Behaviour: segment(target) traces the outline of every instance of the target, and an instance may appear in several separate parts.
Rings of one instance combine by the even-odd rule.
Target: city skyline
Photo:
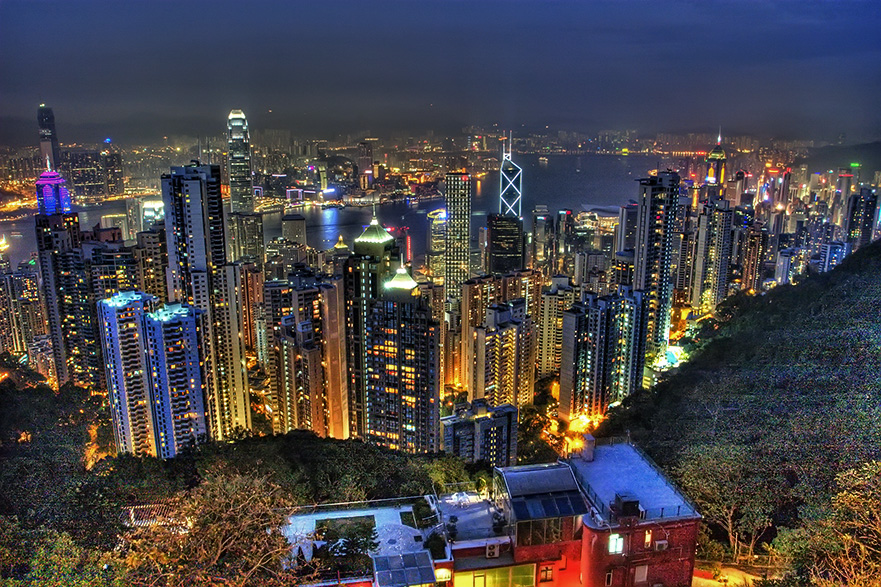
[[[369,11],[357,4],[291,5],[257,2],[244,15],[233,2],[217,2],[201,14],[203,28],[172,16],[165,1],[125,7],[99,0],[70,3],[12,1],[0,5],[1,144],[31,144],[33,107],[46,102],[66,121],[58,137],[65,142],[98,142],[108,135],[125,144],[158,139],[169,134],[214,135],[216,117],[234,107],[246,111],[253,128],[288,128],[310,134],[436,128],[440,133],[472,124],[595,131],[607,128],[639,128],[647,132],[696,130],[721,127],[732,132],[833,139],[842,133],[856,141],[881,137],[881,117],[872,98],[881,88],[876,66],[881,58],[881,44],[873,33],[880,13],[872,2],[822,3],[634,3],[634,10],[620,11],[615,3],[514,3],[501,12],[495,2],[459,3],[454,11],[441,1],[412,4],[385,2]],[[182,62],[199,63],[204,73],[179,82],[174,93],[165,92],[160,81]],[[170,38],[186,36],[192,40],[186,54],[150,31],[161,27]],[[369,59],[361,63],[352,41],[334,41],[365,33]],[[234,34],[247,35],[246,51],[224,41]],[[292,41],[286,33],[291,21],[316,25],[302,27]],[[297,72],[309,65],[310,87],[305,92]],[[402,71],[413,72],[413,82],[399,83]],[[249,71],[250,76],[231,76],[231,71]],[[498,68],[498,63],[513,63],[516,69]],[[445,39],[442,44],[424,42],[426,38]],[[47,69],[52,71],[53,83],[46,84]]]

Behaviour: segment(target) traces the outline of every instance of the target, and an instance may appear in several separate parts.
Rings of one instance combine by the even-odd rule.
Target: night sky
[[[589,132],[609,128],[637,128],[643,131],[722,131],[802,138],[833,138],[844,131],[849,142],[881,138],[881,1],[850,2],[768,1],[615,2],[417,1],[388,2],[364,1],[267,2],[257,0],[211,1],[0,0],[0,144],[36,143],[36,107],[42,101],[54,108],[61,141],[97,141],[108,135],[120,143],[157,139],[163,135],[221,133],[230,108],[243,108],[254,128],[287,128],[302,136],[327,136],[339,132],[383,134],[406,129],[457,130],[468,124],[562,128]]]

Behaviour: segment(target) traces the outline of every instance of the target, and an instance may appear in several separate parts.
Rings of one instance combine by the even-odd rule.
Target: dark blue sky
[[[538,125],[589,131],[628,127],[644,130],[722,130],[802,137],[833,137],[844,131],[850,140],[881,138],[881,1],[702,1],[678,2],[594,1],[317,1],[313,2],[125,0],[0,0],[0,142],[32,142],[37,104],[45,102],[54,107],[61,141],[95,141],[109,135],[123,143],[176,134],[221,132],[229,109],[244,108],[253,128],[287,128],[306,135],[416,128],[456,129],[466,124]]]

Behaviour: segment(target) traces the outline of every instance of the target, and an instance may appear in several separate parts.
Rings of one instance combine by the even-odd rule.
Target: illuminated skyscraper
[[[468,173],[446,173],[446,192],[445,196],[447,215],[445,282],[448,297],[459,299],[461,295],[460,287],[462,283],[468,280],[470,276],[470,251],[471,191],[471,179]]]
[[[149,370],[145,348],[144,315],[152,310],[155,303],[153,296],[128,290],[98,302],[98,313],[102,323],[101,336],[104,354],[108,395],[117,453],[129,453],[138,456],[156,456],[153,415],[151,407],[149,383]]]
[[[263,215],[259,213],[229,213],[228,218],[228,254],[230,259],[235,262],[241,261],[255,264],[262,269],[265,259],[265,252]]]
[[[542,378],[555,375],[559,372],[562,348],[562,327],[563,313],[570,308],[577,300],[578,292],[567,276],[554,276],[551,281],[551,286],[549,290],[541,294],[541,312],[538,324],[538,342],[537,363],[538,377]]]
[[[345,308],[342,279],[320,277],[309,271],[303,271],[291,277],[292,310],[290,314],[282,318],[280,342],[280,371],[282,379],[278,403],[283,432],[296,428],[311,430],[320,436],[344,439],[349,437],[346,348],[345,337]]]
[[[65,214],[71,212],[71,197],[65,181],[61,175],[55,171],[47,170],[40,175],[36,182],[36,190],[38,209],[37,213],[42,215]]]
[[[746,291],[761,289],[763,274],[763,269],[769,241],[769,235],[767,229],[759,222],[755,222],[748,230],[745,237],[742,267],[742,289]]]
[[[878,217],[878,195],[875,189],[867,188],[861,188],[860,192],[852,195],[848,199],[848,206],[846,232],[847,241],[855,250],[870,243],[873,239]]]
[[[553,273],[550,269],[552,268],[555,249],[554,238],[554,218],[545,205],[537,205],[532,214],[532,232],[531,267],[535,269],[544,270]]]
[[[228,159],[230,194],[230,212],[237,212],[250,213],[254,212],[254,202],[250,158],[249,132],[247,119],[241,110],[233,109],[228,116]]]
[[[391,448],[411,453],[437,452],[440,447],[439,417],[440,399],[439,352],[439,324],[433,320],[431,306],[421,296],[416,283],[405,268],[400,267],[394,276],[383,284],[380,296],[369,305],[366,321],[367,326],[365,339],[366,399],[364,419],[366,440]]]
[[[524,240],[522,220],[518,217],[510,215],[490,214],[487,219],[488,262],[487,273],[504,274],[524,269]]]
[[[571,253],[571,247],[572,241],[575,235],[575,216],[572,210],[566,209],[557,211],[556,229],[555,236],[556,237],[554,263],[555,261],[556,272],[564,274],[571,275],[574,271],[574,258]]]
[[[693,265],[691,293],[691,305],[694,311],[703,315],[712,313],[716,307],[727,295],[731,258],[732,224],[732,213],[729,200],[714,198],[707,202],[702,202],[699,206]]]
[[[59,143],[57,137],[54,114],[52,108],[48,107],[44,104],[40,104],[37,117],[39,129],[40,143],[41,165],[47,165],[49,170],[57,171],[61,161],[60,156]]]
[[[54,202],[49,209],[56,210],[52,214],[38,213],[35,218],[35,227],[43,293],[47,312],[48,332],[51,342],[56,379],[55,383],[60,386],[74,378],[67,341],[72,331],[67,323],[77,315],[69,305],[80,297],[77,293],[79,288],[65,291],[63,282],[72,274],[69,265],[70,257],[80,244],[81,238],[78,215],[56,209],[57,203],[55,194],[67,193],[62,179],[57,183],[53,176],[52,190],[49,199],[44,198],[44,211],[48,201]],[[80,280],[75,277],[71,285],[76,286]],[[42,197],[38,186],[38,201]]]
[[[164,225],[159,225],[149,230],[138,232],[136,236],[137,242],[136,246],[132,249],[137,267],[137,289],[142,292],[151,294],[164,304],[168,301],[168,288],[166,279],[168,266],[168,258]]]
[[[172,458],[185,448],[207,439],[209,430],[206,401],[207,388],[206,381],[204,344],[205,332],[202,311],[196,308],[179,304],[169,304],[143,317],[143,328],[145,336],[146,363],[150,386],[150,398],[157,456],[161,458]]]
[[[506,303],[488,306],[483,324],[474,330],[475,339],[473,360],[474,366],[474,388],[469,394],[470,400],[484,398],[493,406],[508,403],[519,407],[532,402],[533,394],[535,359],[534,348],[534,329],[530,318],[526,313],[526,302],[522,298]]]
[[[183,167],[173,167],[170,174],[162,175],[162,183],[169,268],[168,295],[170,301],[184,303],[202,310],[208,323],[205,354],[210,365],[207,371],[209,395],[208,408],[211,438],[219,440],[227,439],[237,429],[251,429],[251,416],[240,308],[242,291],[240,265],[227,263],[224,214],[221,196],[220,167],[215,165],[191,165]]]
[[[709,153],[706,160],[707,168],[705,182],[710,185],[718,186],[719,191],[719,195],[723,195],[727,180],[726,173],[726,163],[727,161],[725,153],[721,146],[721,132],[716,145]]]
[[[600,297],[588,293],[585,300],[563,313],[559,416],[565,421],[570,422],[582,414],[592,418],[603,415],[611,404],[619,402],[642,386],[645,356],[646,324],[648,301],[642,292],[634,292],[627,288],[620,288],[617,294]]]
[[[447,217],[446,210],[442,208],[427,213],[429,224],[428,239],[426,257],[426,265],[429,273],[432,279],[435,283],[442,283],[444,278],[447,222]]]
[[[522,169],[512,161],[511,147],[510,143],[506,152],[503,148],[502,163],[500,169],[500,214],[521,218],[522,194]]]
[[[677,208],[679,204],[680,177],[676,173],[668,171],[640,180],[640,194],[638,202],[638,212],[633,284],[635,290],[645,291],[649,298],[649,313],[647,333],[647,349],[653,359],[665,354],[668,339],[673,286],[672,260]]]
[[[345,263],[343,274],[344,278],[346,313],[346,354],[348,367],[349,423],[351,436],[365,438],[367,434],[368,385],[371,375],[368,370],[367,357],[371,326],[368,317],[375,302],[383,292],[383,284],[393,275],[392,260],[397,258],[394,237],[385,230],[374,216],[370,224],[354,242],[354,250]]]

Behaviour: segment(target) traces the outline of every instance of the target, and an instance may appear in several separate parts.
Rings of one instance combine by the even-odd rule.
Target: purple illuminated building
[[[58,173],[51,170],[47,170],[41,174],[40,178],[36,182],[36,192],[39,214],[48,215],[67,213],[71,212],[71,201],[69,192],[65,184],[64,178]]]

